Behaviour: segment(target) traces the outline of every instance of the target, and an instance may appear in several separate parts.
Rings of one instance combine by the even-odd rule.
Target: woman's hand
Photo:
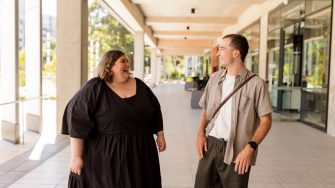
[[[83,160],[81,156],[83,155],[84,145],[84,141],[83,139],[75,138],[71,137],[70,139],[71,143],[71,161],[70,168],[71,172],[72,172],[79,175],[81,174],[81,171],[83,167]]]
[[[70,171],[76,174],[81,175],[81,171],[83,167],[83,161],[82,157],[78,157],[80,156],[76,157],[73,157],[71,161],[70,167]]]
[[[158,148],[159,152],[162,152],[166,150],[166,144],[165,140],[164,133],[165,132],[161,131],[157,133],[156,143],[157,143]]]

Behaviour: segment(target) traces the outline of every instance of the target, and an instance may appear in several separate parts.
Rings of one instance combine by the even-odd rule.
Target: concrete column
[[[9,104],[0,106],[1,122],[0,120],[1,128],[1,137],[7,140],[16,144],[20,142],[20,134],[21,132],[19,122],[19,104],[14,102],[19,99],[18,74],[18,7],[18,0],[0,0],[0,45],[1,81],[0,103],[11,103]]]
[[[157,86],[159,84],[161,80],[162,70],[161,71],[162,67],[161,69],[162,65],[162,58],[160,55],[157,59],[157,63],[156,70],[157,68],[156,72],[157,76],[156,74],[156,82]]]
[[[57,65],[57,77],[56,81],[57,91],[57,121],[58,133],[60,132],[63,113],[66,105],[69,100],[82,85],[87,81],[88,73],[88,4],[87,0],[58,0],[57,3]]]
[[[156,85],[157,79],[157,62],[158,64],[157,59],[157,50],[156,48],[152,48],[151,51],[151,62],[150,60],[151,64],[151,85],[154,86]]]
[[[329,86],[328,107],[328,112],[327,117],[328,115],[327,126],[327,133],[332,136],[335,136],[335,115],[334,117],[335,111],[335,39],[334,41],[335,33],[335,26],[334,22],[335,18],[335,11],[331,11],[333,12],[332,18],[333,22],[332,27],[332,36],[333,40],[331,42],[331,57],[329,70],[330,70],[329,82]],[[335,3],[333,3],[333,10],[335,10]]]
[[[216,61],[218,61],[217,59],[217,55],[218,51],[217,47],[213,47],[211,50],[211,63],[212,73],[213,73],[220,69],[219,66],[219,62]]]
[[[137,31],[136,33],[135,31],[134,54],[134,76],[142,80],[144,79],[144,32],[142,31]]]
[[[264,79],[266,79],[267,55],[267,43],[268,25],[268,13],[267,13],[262,16],[261,15],[260,28],[260,38],[259,57],[259,76],[263,78]]]
[[[26,60],[25,64],[26,86],[26,97],[28,101],[24,105],[24,116],[26,116],[26,125],[27,129],[40,133],[42,129],[41,118],[41,98],[36,98],[42,96],[42,91],[41,87],[42,81],[41,58],[42,60],[42,18],[42,4],[41,0],[27,0],[25,4],[25,44]]]

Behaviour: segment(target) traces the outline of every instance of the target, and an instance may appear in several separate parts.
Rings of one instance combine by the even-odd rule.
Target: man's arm
[[[201,119],[200,123],[200,127],[198,131],[197,140],[197,150],[199,158],[200,159],[204,158],[203,157],[203,151],[206,151],[207,153],[207,142],[205,134],[205,130],[207,126],[206,110],[205,107],[202,111]]]
[[[260,118],[260,124],[251,140],[252,141],[256,142],[257,145],[259,145],[268,133],[271,127],[272,123],[272,117],[271,113],[269,114],[267,114],[261,117]]]
[[[249,168],[251,160],[252,155],[254,151],[254,150],[248,143],[245,147],[238,155],[235,162],[235,171],[239,173],[239,174],[243,174],[247,172]],[[260,117],[260,123],[254,135],[251,140],[252,141],[253,141],[258,145],[259,145],[268,133],[271,127],[272,122],[272,118],[271,113],[270,113]]]

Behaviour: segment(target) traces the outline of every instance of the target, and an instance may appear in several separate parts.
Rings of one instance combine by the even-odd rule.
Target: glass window
[[[285,86],[300,86],[300,69],[302,48],[302,31],[301,27],[303,24],[302,22],[298,22],[284,29],[285,36],[284,39],[284,55],[283,76],[282,85]]]
[[[269,14],[268,53],[268,72],[269,86],[272,103],[278,113],[285,116],[280,118],[300,119],[302,121],[307,122],[325,129],[327,109],[328,80],[330,55],[331,16],[332,0],[290,0],[288,5],[284,5]]]
[[[292,76],[291,78],[292,73],[292,69],[293,55],[293,48],[292,44],[288,44],[290,45],[285,46],[284,55],[285,56],[284,59],[283,76],[283,84],[289,86],[291,86]]]
[[[301,72],[300,70],[302,58],[302,30],[304,14],[305,2],[304,0],[298,0],[294,1],[290,1],[289,5],[283,6],[272,12],[269,16],[268,52],[268,75],[270,94],[272,103],[279,115],[281,119],[299,119],[300,103],[300,84]]]
[[[315,12],[331,5],[332,4],[332,0],[306,0],[306,15],[307,15],[311,14]]]
[[[270,13],[268,23],[268,31],[272,31],[279,28],[283,28],[290,25],[295,23],[304,18],[305,14],[305,0],[293,0],[295,1],[291,1],[288,5],[284,6],[281,7]]]
[[[271,31],[272,31],[281,27],[281,25],[283,25],[280,13],[281,13],[281,9],[280,8],[276,10],[271,13],[270,14],[268,20],[268,30]]]
[[[306,18],[304,36],[304,58],[302,70],[302,108],[301,117],[304,121],[311,122],[322,127],[325,127],[326,119],[328,84],[328,76],[330,56],[329,54],[330,50],[331,12],[331,7],[312,14]]]
[[[54,99],[56,96],[56,29],[57,7],[57,0],[43,0],[42,3],[42,64],[43,68],[42,73],[42,91],[43,95],[48,97],[50,99]]]
[[[249,51],[247,56],[244,62],[245,62],[246,67],[253,72],[258,74],[259,72],[259,48],[260,28],[260,21],[258,21],[241,31],[240,34],[246,37],[248,41],[249,45]]]
[[[278,78],[279,72],[279,41],[280,35],[279,30],[276,30],[269,33],[268,34],[268,76],[269,84],[274,86],[278,86],[278,82],[279,76]]]
[[[281,10],[281,20],[282,18],[285,24],[283,25],[289,25],[296,22],[300,19],[302,19],[305,15],[305,0],[293,0],[295,1],[291,1],[288,5],[282,7]]]

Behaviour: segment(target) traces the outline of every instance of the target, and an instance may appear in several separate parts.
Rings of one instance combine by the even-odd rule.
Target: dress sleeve
[[[147,88],[148,93],[149,97],[152,102],[154,109],[154,114],[153,119],[151,125],[152,133],[155,134],[158,132],[163,130],[163,121],[161,109],[160,104],[157,98],[148,86],[146,86]]]
[[[99,94],[100,87],[98,83],[101,82],[96,78],[87,82],[72,98],[67,105],[63,114],[62,129],[61,133],[64,134],[69,135],[74,138],[78,138],[85,139],[89,138],[89,136],[95,124],[94,121],[94,114],[93,114],[97,101]]]

